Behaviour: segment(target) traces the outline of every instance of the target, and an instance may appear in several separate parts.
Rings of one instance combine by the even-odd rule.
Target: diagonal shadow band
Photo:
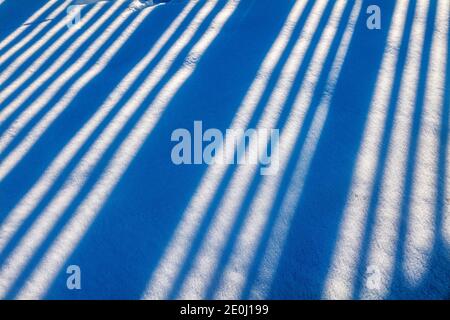
[[[56,8],[47,18],[45,22],[38,25],[25,37],[21,41],[17,43],[0,57],[0,67],[14,58],[14,60],[10,65],[9,63],[6,71],[2,72],[1,81],[3,82],[9,74],[7,70],[22,63],[36,51],[41,46],[50,40],[56,33],[64,28],[66,24],[64,17],[55,25],[48,30],[45,30],[50,24],[52,18],[62,16],[63,14],[70,4],[70,1],[64,1],[61,5]],[[26,48],[25,51],[18,57],[14,57],[22,48]],[[37,41],[36,37],[44,31],[46,31]],[[30,44],[33,43],[29,48],[24,47]]]
[[[29,151],[34,144],[67,107],[81,89],[87,85],[93,78],[103,70],[119,48],[111,46],[97,59],[97,63],[92,66],[78,78],[72,86],[67,90],[62,98],[48,110],[42,118],[34,126],[13,150],[6,155],[0,164],[0,180],[1,182]],[[125,26],[132,16],[127,10],[112,22],[107,31],[95,40],[77,61],[77,63],[73,64],[58,77],[28,108],[23,111],[19,118],[15,120],[8,130],[0,137],[0,150],[4,150],[12,141],[17,134],[32,120],[34,116],[46,106],[48,102],[61,88],[65,84],[73,78],[92,58],[114,35],[121,28]]]
[[[93,25],[83,32],[82,36],[75,40],[56,61],[52,62],[52,66],[40,74],[38,78],[22,91],[19,96],[9,103],[5,101],[25,83],[36,72],[52,57],[55,52],[59,49],[81,28],[89,22],[100,10],[103,6],[96,6],[85,15],[76,28],[71,28],[59,38],[41,55],[16,78],[0,92],[1,99],[5,103],[5,107],[0,111],[0,124],[4,123],[19,107],[23,106],[24,102],[53,75],[71,58],[79,47],[90,38],[97,29],[118,9],[118,5],[113,6],[98,19]],[[11,66],[3,74],[5,80],[23,63],[19,63]]]
[[[224,25],[233,13],[239,2],[235,1],[228,1],[224,7],[216,16],[206,31],[190,52],[183,67],[176,73],[162,90],[158,96],[143,115],[136,126],[124,141],[106,169],[104,174],[96,184],[91,192],[77,210],[75,214],[65,227],[41,262],[46,265],[43,270],[38,266],[25,287],[21,291],[18,296],[20,298],[32,295],[39,296],[45,293],[46,287],[50,286],[51,278],[47,275],[43,278],[41,272],[48,269],[48,265],[52,265],[53,277],[62,265],[58,264],[69,255],[88,228],[90,223],[95,217],[103,202],[111,191],[126,168],[158,120],[167,104],[179,88],[189,77],[193,72],[196,65],[191,63],[198,60],[217,36]],[[114,126],[120,125],[113,122],[103,133],[90,151],[86,155],[86,160],[95,158],[98,147],[103,145],[105,139],[111,139],[110,133],[115,131]],[[181,40],[175,44],[175,49],[171,50],[173,55],[194,33],[201,21],[196,21],[190,29],[186,30],[185,35]],[[217,1],[208,1],[200,12],[205,17],[212,10]],[[83,159],[74,172],[76,174],[85,169],[86,163]],[[40,292],[35,291],[32,282],[39,282]],[[162,60],[160,69],[165,67],[169,61]],[[65,194],[57,195],[56,200],[65,199]],[[62,243],[65,250],[64,254],[60,251]],[[97,208],[91,206],[94,201]],[[76,188],[81,186],[76,184]]]
[[[79,79],[78,86],[74,86],[74,91],[78,90],[78,87],[86,84],[89,80],[91,78],[101,71],[116,52],[127,40],[130,35],[134,32],[152,10],[145,10],[138,14],[130,23],[124,31],[120,34],[112,45],[106,50],[101,64],[97,64],[83,77]],[[24,265],[30,255],[30,247],[26,246],[31,243],[27,241],[27,236],[23,240],[22,245],[15,249],[16,254],[12,253],[12,257],[16,257],[18,259],[9,259],[10,263],[6,263],[2,267],[0,274],[0,295],[3,296],[7,293],[8,288],[12,285],[13,279],[17,276],[20,271],[20,268],[8,268],[13,264]],[[116,20],[115,27],[117,28],[127,20],[128,14],[124,14],[122,19]],[[44,225],[48,224],[48,220],[44,219],[45,215],[44,214],[41,220]],[[41,238],[46,235],[43,233],[39,233]],[[23,255],[22,254],[16,255],[21,251],[25,251]],[[39,243],[32,243],[33,248]],[[29,234],[34,234],[31,230]],[[71,92],[72,96],[75,94]]]
[[[226,171],[226,167],[218,165],[213,165],[206,173],[179,223],[177,228],[164,254],[155,270],[143,295],[143,299],[161,299],[166,298],[169,294],[176,278],[181,270],[184,261],[186,257],[189,246],[192,242],[193,238],[203,219],[204,212],[208,207]],[[251,85],[239,108],[231,126],[235,131],[239,128],[246,128],[252,116],[268,85],[270,77],[287,46],[295,27],[303,13],[306,3],[302,1],[298,1],[292,9],[276,40],[275,40],[260,67],[255,79]],[[228,147],[220,157],[232,157],[234,150]]]
[[[208,283],[210,283],[212,275],[218,264],[219,257],[230,234],[231,227],[234,223],[245,195],[255,174],[257,166],[242,166],[237,169],[233,176],[221,201],[201,247],[179,293],[179,297],[186,299],[192,298],[196,299],[204,297]],[[347,1],[336,1],[333,5],[332,11],[323,30],[310,62],[295,102],[290,113],[289,118],[295,125],[288,124],[283,130],[279,146],[279,154],[288,154],[291,146],[286,136],[296,137],[295,131],[303,126],[304,116],[308,109],[327,56],[333,39],[347,5]],[[257,128],[275,128],[280,118],[280,110],[284,107],[286,100],[284,91],[289,92],[292,81],[286,81],[291,74],[295,75],[296,68],[287,62],[286,69],[288,76],[281,76],[280,81],[258,123]],[[236,298],[241,288],[242,280],[245,276],[245,267],[242,274],[237,274],[236,270],[233,270],[233,281],[236,285],[232,289],[222,293],[221,298]],[[275,153],[275,161],[280,160],[278,173],[266,179],[275,182],[282,174],[284,166],[283,162]],[[250,142],[249,153],[260,149],[257,145]],[[294,57],[301,57],[295,46],[292,55]],[[321,8],[319,2],[316,2],[320,11],[324,13],[325,3]],[[320,22],[321,14],[315,16],[313,12],[311,16],[318,19],[316,23]],[[308,27],[303,34],[310,32]],[[270,141],[263,141],[264,146]],[[298,48],[304,48],[302,43]],[[318,29],[314,26],[311,30]]]
[[[1,52],[17,39],[18,39],[20,35],[32,27],[30,24],[39,19],[40,17],[45,15],[59,0],[52,0],[48,1],[34,13],[24,22],[22,27],[16,29],[10,34],[3,39],[0,43],[0,52]]]
[[[189,2],[189,3],[163,34],[146,56],[137,64],[117,86],[115,90],[110,94],[106,100],[89,120],[65,146],[63,150],[58,154],[40,178],[19,202],[2,223],[0,227],[0,253],[4,248],[23,223],[36,207],[70,162],[75,155],[83,146],[102,122],[116,107],[123,97],[149,65],[161,51],[171,38],[194,7],[197,2]]]
[[[328,111],[335,88],[352,39],[354,28],[361,11],[362,1],[356,1],[351,9],[351,13],[331,67],[330,72],[327,77],[324,93],[314,114],[312,122],[301,150],[285,196],[282,201],[281,207],[275,221],[266,250],[259,265],[256,283],[251,290],[250,298],[255,299],[267,298],[268,292],[276,270],[282,247],[286,240],[292,218],[296,210],[296,204],[301,195],[306,176],[327,117]],[[226,298],[231,293],[226,289],[232,278],[233,270],[243,270],[244,275],[248,271],[256,253],[255,249],[261,240],[262,231],[267,223],[268,216],[274,205],[276,191],[280,186],[282,176],[278,176],[271,179],[265,178],[261,183],[256,194],[238,241],[235,245],[231,258],[227,266],[218,291],[215,297]],[[292,112],[285,126],[280,142],[280,171],[285,173],[288,162],[292,156],[293,148],[300,132],[294,112]],[[240,292],[234,292],[231,297],[241,297],[245,281],[241,281],[240,285],[234,287],[240,288]],[[253,252],[253,255],[242,256],[242,252]],[[297,99],[300,101],[301,91]],[[302,104],[308,102],[302,100]],[[296,104],[300,105],[298,100]]]

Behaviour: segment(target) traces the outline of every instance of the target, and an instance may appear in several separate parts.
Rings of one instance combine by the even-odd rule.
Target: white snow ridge
[[[450,293],[450,55],[449,46],[450,0],[387,1],[341,0],[40,0],[28,1],[0,0],[0,299],[449,299]]]

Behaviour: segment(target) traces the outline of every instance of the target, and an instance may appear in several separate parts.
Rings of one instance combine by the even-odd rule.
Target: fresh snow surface
[[[450,165],[449,128],[450,89],[449,42],[450,0],[391,1],[373,0],[227,0],[117,1],[0,0],[0,299],[238,299],[449,299],[450,295]],[[278,171],[275,175],[261,175],[259,165],[217,164],[175,165],[171,159],[173,130],[184,127],[192,133],[195,121],[202,121],[203,129],[279,128]],[[381,9],[381,30],[367,29],[368,6],[377,4]],[[70,290],[67,285],[73,265],[79,266],[81,289]]]

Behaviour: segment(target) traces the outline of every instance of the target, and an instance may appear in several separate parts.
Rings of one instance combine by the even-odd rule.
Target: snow
[[[281,1],[261,0],[84,1],[34,0],[25,6],[11,0],[0,1],[0,242],[0,298],[7,299],[370,299],[448,299],[450,295],[450,152],[448,147],[450,95],[449,39],[450,1],[316,0]],[[178,128],[192,128],[194,121],[203,121],[203,127],[220,129],[280,128],[279,173],[272,176],[259,175],[260,165],[224,164],[176,165],[171,162],[171,133]],[[376,4],[382,8],[382,30],[366,29],[367,6]],[[69,290],[66,284],[68,266],[80,266],[82,289]],[[69,29],[67,11],[71,4],[81,9],[81,21]],[[227,156],[235,154],[231,143],[220,150]]]

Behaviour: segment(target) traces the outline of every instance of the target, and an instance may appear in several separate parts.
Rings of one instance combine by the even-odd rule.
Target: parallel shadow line
[[[90,119],[64,147],[62,151],[58,154],[39,179],[8,215],[0,226],[0,253],[5,247],[23,223],[30,215],[68,165],[75,155],[83,146],[94,132],[118,104],[122,98],[132,87],[135,82],[168,42],[175,32],[186,18],[195,5],[196,1],[190,1],[183,10],[167,29],[155,44],[146,56],[139,61],[136,65],[122,80]]]
[[[14,251],[8,258],[0,270],[0,298],[5,296],[24,266],[33,254],[34,250],[47,235],[42,228],[47,229],[56,221],[47,218],[54,212],[47,211],[47,214],[43,213],[40,217],[40,222],[35,223],[32,228],[21,241]],[[120,34],[112,45],[106,50],[100,63],[95,65],[91,70],[82,77],[74,88],[76,92],[83,86],[93,77],[100,72],[123,45],[149,14],[153,10],[149,9],[141,12],[133,19],[124,31]],[[123,18],[116,21],[116,28],[125,21],[126,14]],[[73,92],[71,96],[76,95]]]
[[[78,38],[52,63],[51,67],[40,73],[38,78],[33,81],[25,90],[20,93],[20,96],[6,106],[0,112],[0,125],[14,112],[40,87],[51,77],[74,55],[78,48],[90,38],[101,26],[120,6],[118,1],[112,6],[96,20],[94,24],[87,29],[82,31],[82,35]],[[0,91],[1,100],[5,101],[10,95],[16,91],[46,63],[52,56],[60,48],[76,33],[94,17],[102,8],[104,4],[93,7],[82,19],[77,26],[70,29],[65,33],[55,42],[25,70],[10,84],[5,88]]]
[[[382,283],[376,291],[367,287],[361,288],[360,298],[382,298],[387,295],[392,278],[396,244],[398,240],[397,228],[400,217],[400,208],[402,193],[404,188],[406,163],[408,156],[407,149],[411,139],[412,117],[415,107],[416,95],[420,72],[420,61],[424,49],[425,31],[429,7],[429,1],[417,1],[416,8],[406,60],[406,64],[402,74],[399,96],[395,113],[391,138],[387,146],[387,158],[381,183],[380,192],[375,211],[375,221],[368,252],[367,265],[376,267],[382,278]]]
[[[0,56],[0,66],[10,59],[12,56],[28,43],[34,43],[16,58],[7,67],[0,75],[0,82],[5,82],[8,77],[21,65],[25,63],[37,50],[51,40],[53,36],[66,27],[66,17],[64,16],[59,22],[38,39],[34,37],[47,26],[52,21],[49,20],[36,26],[29,34],[18,43]],[[70,1],[64,1],[52,14],[53,17],[59,15],[66,10],[70,3]]]
[[[42,87],[44,83],[60,69],[74,54],[81,45],[89,39],[92,35],[105,21],[109,17],[113,14],[114,10],[111,8],[98,19],[95,24],[90,27],[73,43],[54,61],[50,67],[43,72],[39,70],[52,56],[58,50],[79,30],[76,28],[71,28],[58,39],[40,56],[6,87],[0,91],[0,99],[4,102],[26,82],[29,78],[39,72],[39,76],[30,85],[25,87],[25,90],[21,91],[19,96],[5,106],[0,112],[0,125],[6,121],[17,109],[23,105],[38,88]],[[79,24],[80,28],[87,24],[104,6],[100,5],[90,10],[87,15],[83,17]],[[118,6],[114,6],[116,10]]]
[[[296,211],[297,204],[302,192],[306,176],[316,149],[326,120],[333,95],[352,39],[355,26],[361,11],[362,1],[356,1],[353,8],[331,68],[331,72],[328,74],[324,92],[313,118],[312,123],[300,152],[296,166],[290,180],[289,185],[274,223],[269,240],[258,268],[258,273],[255,283],[250,290],[250,299],[262,299],[267,297],[281,255],[282,249],[288,235],[290,224]],[[242,238],[241,243],[235,247],[235,254],[228,267],[230,274],[234,264],[245,264],[237,269],[246,271],[250,267],[251,259],[246,257],[244,258],[240,252],[244,252],[245,239],[253,236],[251,244],[256,247],[263,228],[264,220],[269,213],[269,209],[273,206],[273,198],[272,203],[258,204],[260,200],[269,202],[279,185],[281,181],[266,179],[261,187],[247,222],[247,228],[241,232]],[[296,130],[296,119],[290,118],[287,124],[291,127],[284,129],[280,144],[283,147],[280,152],[281,162],[281,171],[285,168],[291,156],[294,143],[293,139],[298,136],[298,132],[291,132]],[[226,277],[224,277],[222,288],[226,287]],[[249,248],[249,252],[256,252],[255,248]],[[262,218],[255,216],[257,212],[263,216]],[[264,208],[264,211],[257,211]]]
[[[205,234],[205,238],[181,287],[178,297],[183,299],[190,298],[201,298],[205,295],[215,270],[223,248],[229,236],[230,230],[236,218],[243,200],[259,165],[248,164],[238,167],[234,173],[220,202],[213,219]],[[327,1],[316,1],[301,36],[295,45],[283,69],[282,73],[256,126],[256,130],[264,128],[275,128],[280,118],[281,113],[298,72],[304,61],[305,54],[311,43],[311,39],[317,31],[317,27],[322,19],[328,3]],[[329,32],[336,29],[347,1],[339,1],[334,4],[331,15],[318,43],[311,61],[317,60],[320,74],[321,63],[318,52],[326,52],[330,41]],[[254,139],[249,142],[247,154],[262,154],[270,141],[270,137],[266,136],[259,139]],[[314,79],[311,78],[310,86],[314,88]],[[306,74],[305,79],[312,74]]]
[[[360,202],[355,200],[355,194],[359,194],[361,199],[369,199],[373,191],[373,183],[381,141],[385,127],[387,111],[392,92],[395,70],[398,60],[399,49],[401,45],[405,30],[409,1],[398,1],[395,7],[391,25],[389,31],[386,47],[376,84],[365,128],[352,179],[352,186],[343,215],[337,242],[335,246],[333,258],[324,286],[323,296],[328,299],[348,299],[352,297],[352,285],[355,276],[356,260],[355,255],[359,252],[363,235],[361,231],[354,226],[363,227],[367,218],[366,214],[370,200]]]
[[[187,256],[188,249],[203,219],[206,211],[226,171],[227,166],[216,164],[208,169],[186,210],[159,264],[153,274],[143,295],[143,299],[160,299],[167,298]],[[295,27],[301,16],[306,4],[306,1],[297,1],[290,13],[279,35],[273,44],[262,64],[253,83],[238,109],[237,113],[232,122],[231,127],[234,131],[247,127],[256,108],[268,84],[270,77],[283,53],[286,49]],[[218,157],[233,157],[235,150],[230,144],[225,144],[225,150],[220,151]],[[307,39],[301,43],[307,44]]]
[[[122,32],[111,46],[98,58],[93,66],[77,78],[75,82],[65,93],[61,99],[51,107],[26,136],[15,148],[8,153],[0,164],[0,180],[1,182],[29,151],[34,144],[58,117],[69,105],[81,90],[96,76],[104,69],[126,40],[124,36],[128,32]],[[130,19],[130,13],[125,11],[108,27],[107,31],[100,36],[83,54],[78,60],[76,64],[74,64],[56,79],[20,116],[0,138],[0,150],[4,150],[12,141],[17,134],[30,122],[37,113],[45,107],[47,103],[61,88],[66,83],[91,60],[94,54],[100,50],[105,43],[113,37],[115,32]],[[143,18],[140,14],[139,20]]]
[[[52,0],[50,1],[49,1],[37,11],[30,16],[23,24],[23,25],[16,29],[4,39],[0,42],[0,51],[4,49],[6,47],[13,41],[17,39],[20,35],[32,27],[29,24],[36,20],[40,17],[48,12],[50,8],[54,6],[59,1],[57,0]]]

